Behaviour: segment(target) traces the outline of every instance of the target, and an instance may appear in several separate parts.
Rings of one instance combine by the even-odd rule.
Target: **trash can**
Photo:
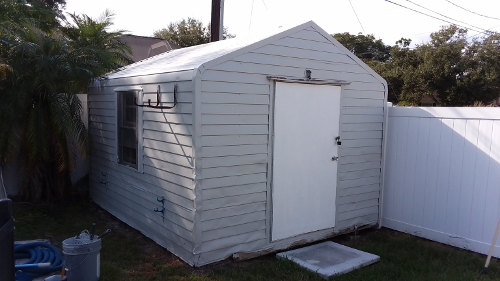
[[[14,224],[12,214],[12,203],[10,199],[0,199],[0,247],[1,251],[0,258],[0,280],[11,281],[15,281],[14,260]]]
[[[69,238],[63,241],[62,245],[65,262],[67,280],[76,281],[95,281],[99,280],[100,274],[100,259],[101,239],[97,236],[91,236],[86,230],[75,237]]]

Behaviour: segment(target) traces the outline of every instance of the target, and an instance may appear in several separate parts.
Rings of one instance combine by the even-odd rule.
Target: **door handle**
[[[334,156],[330,159],[333,161],[338,161],[339,157],[338,156]]]

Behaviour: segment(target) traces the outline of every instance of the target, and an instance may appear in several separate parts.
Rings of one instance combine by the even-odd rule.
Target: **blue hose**
[[[15,259],[29,259],[23,264],[15,265],[16,273],[16,281],[30,281],[35,278],[57,271],[60,271],[64,263],[64,262],[58,249],[49,243],[41,242],[32,242],[34,243],[18,244],[14,244],[14,249]]]

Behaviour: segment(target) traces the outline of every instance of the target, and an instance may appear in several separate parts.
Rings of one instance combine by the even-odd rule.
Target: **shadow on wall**
[[[415,108],[393,107],[389,111],[384,199],[384,226],[448,244],[486,254],[500,216],[500,143],[500,116],[496,108]],[[494,256],[500,257],[500,247],[496,247]]]

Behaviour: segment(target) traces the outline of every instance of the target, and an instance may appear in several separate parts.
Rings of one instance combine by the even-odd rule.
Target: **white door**
[[[276,82],[274,120],[273,170],[272,193],[273,218],[272,225],[272,241],[328,228],[335,227],[335,206],[337,175],[337,161],[331,158],[338,156],[338,147],[335,139],[339,134],[340,98],[341,90],[340,86],[291,83]]]

